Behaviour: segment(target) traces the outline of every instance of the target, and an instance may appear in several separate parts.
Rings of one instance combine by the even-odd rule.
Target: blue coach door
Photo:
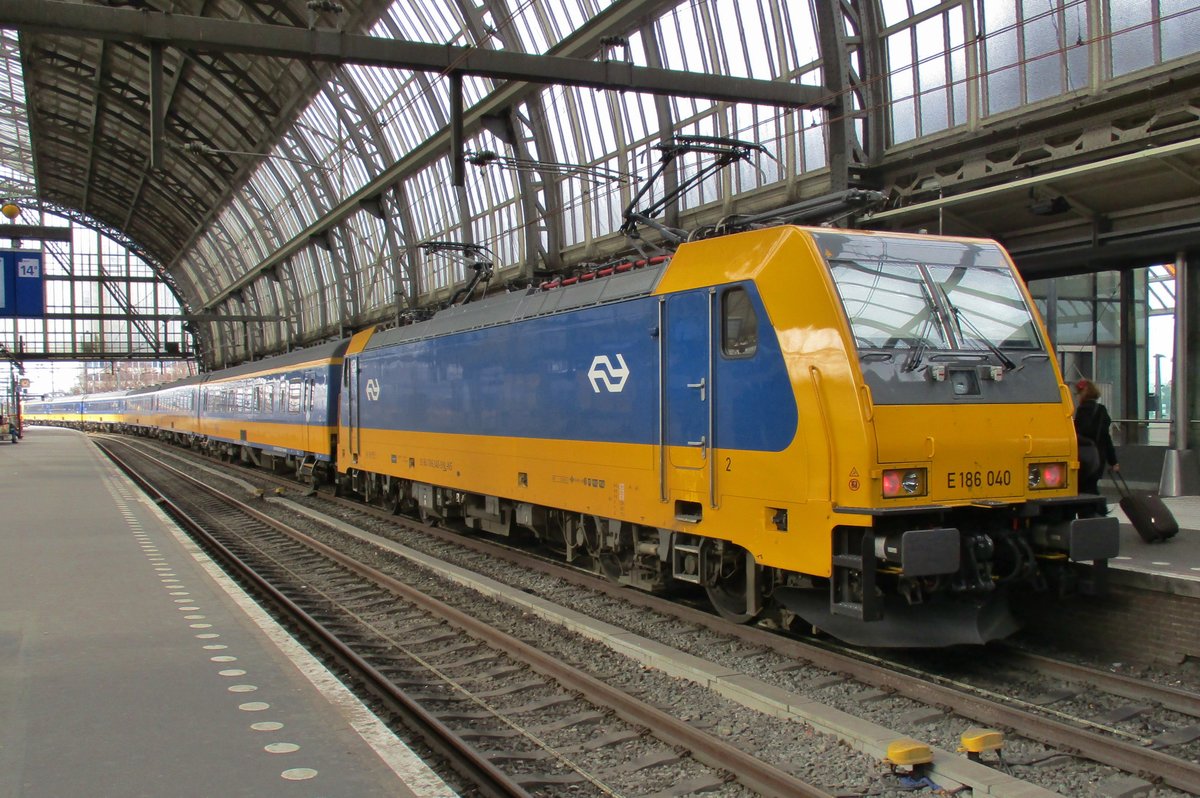
[[[313,380],[305,374],[302,384],[301,410],[303,419],[303,438],[302,445],[305,452],[313,452],[318,450],[314,436],[312,427],[314,419],[313,406],[315,394]]]
[[[711,298],[708,292],[690,292],[668,296],[665,309],[664,434],[670,466],[667,475],[668,484],[691,492],[708,494],[707,473],[711,465],[712,430],[711,417],[712,377],[712,349]]]
[[[360,362],[359,357],[347,358],[344,362],[345,375],[344,380],[347,402],[347,448],[350,453],[352,462],[357,463],[359,457],[360,445]]]

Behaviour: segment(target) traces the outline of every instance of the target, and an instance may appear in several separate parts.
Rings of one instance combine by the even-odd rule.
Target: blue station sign
[[[44,313],[43,257],[41,251],[15,250],[0,250],[0,277],[0,316],[17,317],[42,317]]]

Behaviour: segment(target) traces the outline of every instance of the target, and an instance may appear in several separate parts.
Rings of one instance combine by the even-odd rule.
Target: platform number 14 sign
[[[0,317],[36,318],[44,315],[44,261],[42,252],[27,250],[11,250],[0,250]]]
[[[40,259],[32,258],[26,259],[19,259],[17,263],[17,276],[20,278],[39,278],[41,264]]]

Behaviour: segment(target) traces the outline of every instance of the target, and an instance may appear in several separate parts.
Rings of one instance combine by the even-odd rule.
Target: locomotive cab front
[[[1117,554],[1117,520],[1103,517],[1103,499],[1078,494],[1078,464],[1071,403],[1033,304],[1003,250],[995,242],[812,231],[813,241],[827,269],[834,296],[843,309],[850,379],[856,384],[867,461],[865,488],[837,496],[835,511],[844,521],[833,528],[829,604],[822,609],[810,598],[779,596],[808,620],[844,639],[874,645],[935,645],[996,639],[1015,630],[1005,595],[1008,590],[1089,587],[1099,582],[1107,559]]]

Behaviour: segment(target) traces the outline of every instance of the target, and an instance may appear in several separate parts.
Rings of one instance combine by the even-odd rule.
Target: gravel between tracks
[[[663,675],[591,641],[498,602],[475,595],[363,543],[297,517],[276,505],[264,502],[264,511],[287,520],[412,584],[502,628],[716,735],[738,739],[739,746],[839,795],[877,795],[886,798],[914,793],[900,786],[880,763],[805,725],[776,719],[733,703],[700,686]],[[961,733],[974,724],[965,719],[946,715],[930,718],[925,706],[901,697],[878,697],[863,685],[787,659],[776,653],[535,572],[529,572],[386,521],[330,504],[324,498],[303,496],[298,488],[286,498],[365,530],[659,642],[738,671],[952,752],[957,748]],[[1051,751],[1035,742],[1009,736],[1004,749],[1005,761],[1013,775],[1065,796],[1099,796],[1098,787],[1104,780],[1120,774],[1115,769]],[[1158,669],[1120,665],[1123,670],[1136,670],[1147,677],[1186,687],[1200,679],[1192,668],[1181,674]],[[275,486],[260,479],[251,471],[237,469],[233,477],[270,490]],[[1160,786],[1149,791],[1148,798],[1172,798],[1186,794]],[[721,795],[744,795],[739,785],[727,785]],[[192,462],[195,455],[171,452]],[[200,459],[210,469],[219,465]]]

